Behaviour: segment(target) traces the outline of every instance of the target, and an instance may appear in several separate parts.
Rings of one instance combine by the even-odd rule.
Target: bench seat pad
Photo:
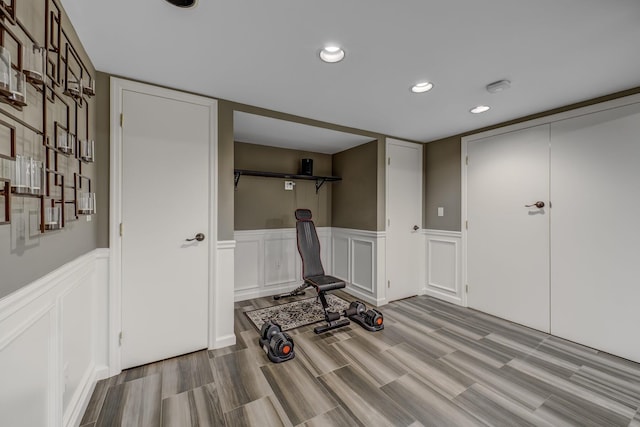
[[[346,285],[344,281],[335,277],[326,275],[319,276],[313,276],[305,278],[305,282],[315,287],[320,291],[328,291],[345,288]]]

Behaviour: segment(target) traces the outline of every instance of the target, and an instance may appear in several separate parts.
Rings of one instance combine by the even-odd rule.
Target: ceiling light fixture
[[[486,90],[490,93],[496,93],[501,92],[510,88],[512,83],[508,80],[504,79],[489,84],[486,86]]]
[[[169,3],[175,6],[182,8],[190,8],[195,6],[197,2],[197,0],[165,0]]]
[[[430,82],[420,82],[411,87],[411,91],[414,93],[423,93],[428,91],[432,89],[434,85]]]
[[[490,107],[486,105],[479,105],[469,110],[471,113],[476,114],[484,113],[490,109]]]
[[[335,63],[340,61],[344,59],[345,53],[343,49],[338,46],[334,45],[327,45],[320,51],[319,55],[322,61],[329,63]]]

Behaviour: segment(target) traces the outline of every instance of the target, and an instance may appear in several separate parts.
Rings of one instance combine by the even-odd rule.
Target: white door
[[[420,276],[421,265],[425,262],[423,254],[422,240],[419,232],[422,222],[422,145],[404,142],[399,140],[387,139],[386,149],[387,157],[387,202],[386,247],[387,301],[392,301],[412,296],[417,295],[422,287]]]
[[[640,288],[638,281],[640,274],[640,229],[638,219],[640,207],[640,103],[565,120],[551,125],[552,157],[551,156],[553,214],[551,224],[552,251],[551,264],[551,329],[553,334],[640,362],[640,345],[638,339]]]
[[[544,125],[536,127],[469,142],[467,146],[468,161],[467,172],[467,283],[469,287],[467,298],[468,305],[475,309],[543,331],[549,332],[549,127]],[[541,209],[535,206],[525,207],[539,201],[545,204]]]
[[[122,96],[122,212],[123,234],[121,242],[122,325],[123,336],[121,354],[122,369],[135,366],[206,348],[208,341],[208,305],[209,259],[208,241],[185,241],[201,232],[207,240],[211,238],[209,230],[210,188],[209,167],[210,151],[210,109],[204,105],[171,99],[171,92],[163,93],[161,89],[154,89],[153,94],[124,90]]]

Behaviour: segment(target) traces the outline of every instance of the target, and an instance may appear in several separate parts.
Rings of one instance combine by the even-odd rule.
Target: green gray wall
[[[96,192],[98,215],[93,215],[90,223],[84,215],[77,220],[67,222],[65,229],[39,234],[40,199],[12,196],[12,224],[0,225],[0,299],[65,264],[98,247],[98,230],[104,218],[103,207],[107,197],[97,192],[101,184],[97,171],[105,160],[102,140],[96,140],[96,163],[82,165],[82,174],[91,178],[92,185]],[[41,138],[14,119],[19,119],[42,132],[46,132],[50,138],[53,134],[53,120],[66,120],[66,108],[61,100],[53,103],[43,100],[42,94],[31,85],[27,85],[27,105],[21,112],[5,104],[0,104],[0,119],[16,128],[18,153],[44,159],[44,151]],[[41,46],[45,46],[45,1],[29,1],[17,0],[16,5],[18,18]],[[109,94],[98,87],[96,97],[90,99],[80,108],[77,133],[84,138],[86,121],[81,121],[88,107],[89,126],[87,130],[90,138],[97,139],[95,124],[97,114],[96,105],[102,100],[109,100]],[[66,15],[62,12],[63,29],[91,75],[95,77],[95,71]],[[73,158],[60,158],[59,170],[65,173],[65,184],[73,185],[73,173],[78,167]],[[27,36],[16,26],[4,21],[23,43],[27,44]],[[74,112],[74,101],[62,94],[63,89],[60,85],[55,90]],[[48,117],[45,129],[43,117],[44,109]],[[70,123],[73,130],[75,116],[72,112]]]
[[[461,217],[461,201],[460,192],[461,188],[460,137],[452,137],[425,144],[423,152],[424,182],[424,194],[423,227],[429,229],[460,231]],[[438,218],[437,213],[438,206],[444,208],[444,216]]]
[[[293,180],[296,184],[293,190],[284,190],[284,178],[271,178],[247,176],[241,176],[235,194],[235,230],[245,230],[287,228],[295,227],[294,211],[299,208],[308,208],[313,212],[315,225],[319,227],[331,227],[332,187],[337,184],[325,183],[316,194],[315,181],[307,180]],[[315,175],[332,176],[332,155],[237,142],[235,142],[235,168],[259,171],[295,174],[299,173],[301,158],[313,158],[313,171]]]
[[[342,181],[333,184],[332,220],[332,226],[337,227],[374,231],[378,231],[378,140],[367,143],[333,155],[333,174],[342,177]],[[384,152],[382,156],[384,168]]]
[[[234,164],[233,108],[230,102],[223,101],[218,102],[218,215],[218,240],[234,240],[234,201],[235,197],[234,188],[234,178],[233,174]]]
[[[96,89],[97,93],[96,102],[96,156],[99,161],[96,168],[97,178],[96,192],[97,206],[97,247],[104,248],[109,248],[109,189],[110,181],[109,177],[110,161],[110,88],[109,75],[101,72],[96,72]]]

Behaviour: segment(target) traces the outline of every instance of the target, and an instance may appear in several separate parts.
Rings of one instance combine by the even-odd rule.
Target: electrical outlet
[[[86,221],[89,222],[93,221],[92,220],[92,216],[91,215],[87,215],[86,217]]]
[[[291,181],[285,181],[285,190],[294,190],[295,182]]]
[[[443,217],[444,215],[444,208],[442,207],[438,207],[437,212],[438,217]]]

